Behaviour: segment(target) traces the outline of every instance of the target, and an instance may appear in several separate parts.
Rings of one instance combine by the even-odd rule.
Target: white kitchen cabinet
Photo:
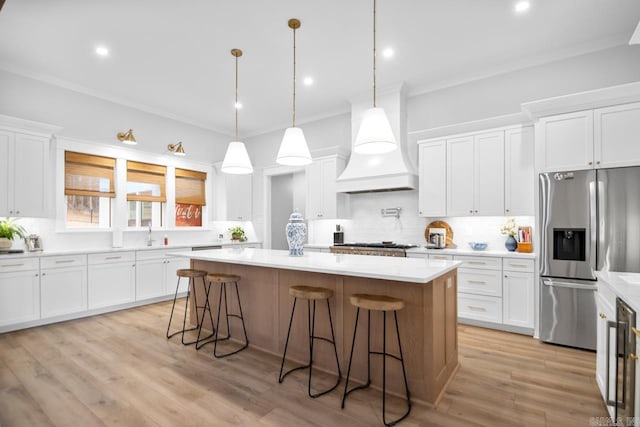
[[[221,174],[222,186],[222,193],[218,199],[219,207],[219,220],[236,221],[250,221],[252,218],[252,174],[242,175]]]
[[[535,154],[534,149],[534,138],[533,129],[530,125],[522,128],[512,129],[505,130],[505,173],[504,184],[505,188],[504,211],[505,215],[527,215],[534,216],[534,194],[535,182],[534,159]]]
[[[458,268],[458,291],[462,293],[484,295],[498,297],[502,297],[502,283],[501,272],[497,270]]]
[[[426,217],[437,217],[446,216],[446,211],[447,207],[446,200],[446,140],[442,140],[425,143],[418,142],[419,164],[419,215]]]
[[[135,300],[135,252],[110,252],[112,253],[92,254],[88,255],[88,308],[91,309],[99,308],[131,302]]]
[[[173,295],[175,292],[175,286],[177,282],[176,270],[189,268],[190,262],[188,258],[182,258],[170,257],[165,254],[168,252],[177,252],[174,250],[163,249],[165,250],[149,250],[136,252],[136,293],[135,297],[136,301],[159,297],[166,295]],[[181,292],[186,292],[186,285],[189,281],[183,279],[181,285]]]
[[[502,259],[498,257],[481,257],[462,255],[455,255],[452,259],[463,262],[458,268],[458,317],[463,323],[467,319],[497,324],[502,323]]]
[[[86,255],[65,256],[45,257],[41,260],[40,300],[41,304],[42,318],[80,312],[87,310],[87,270]]]
[[[553,171],[589,169],[593,167],[593,111],[589,110],[541,118],[536,125],[536,143],[540,149],[541,171],[546,172]]]
[[[0,261],[0,326],[29,321],[40,319],[40,291],[39,260],[36,258],[25,258],[11,259],[12,258]]]
[[[503,324],[510,325],[526,328],[534,328],[534,274],[521,272],[508,271],[504,271],[503,284]]]
[[[306,191],[306,216],[308,220],[317,219],[325,219],[348,218],[349,214],[349,201],[347,193],[336,193],[336,182],[337,178],[344,169],[346,165],[345,159],[340,156],[334,155],[314,159],[312,163],[305,168]]]
[[[496,131],[466,137],[447,140],[446,154],[447,158],[447,201],[447,215],[452,216],[483,215],[504,215],[504,131]]]
[[[49,138],[43,136],[0,130],[0,188],[5,189],[0,196],[0,215],[20,217],[47,217],[45,193],[46,183],[50,177],[48,165]]]
[[[640,164],[640,145],[637,140],[640,133],[640,103],[632,103],[597,109],[594,110],[594,163],[597,168],[623,167],[636,165]]]

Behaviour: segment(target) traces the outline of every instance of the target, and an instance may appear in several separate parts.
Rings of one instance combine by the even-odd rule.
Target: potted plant
[[[229,229],[229,231],[231,235],[231,240],[244,241],[248,240],[247,239],[245,235],[245,232],[243,228],[239,226],[237,226]]]
[[[26,232],[24,228],[18,224],[16,224],[14,220],[8,217],[7,216],[4,220],[0,220],[0,248],[5,249],[9,249],[12,245],[12,241],[16,236],[25,239]]]

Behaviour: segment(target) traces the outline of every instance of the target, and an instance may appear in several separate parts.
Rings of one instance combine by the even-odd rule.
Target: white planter
[[[7,249],[11,248],[12,244],[12,240],[10,240],[6,238],[0,238],[0,249]]]

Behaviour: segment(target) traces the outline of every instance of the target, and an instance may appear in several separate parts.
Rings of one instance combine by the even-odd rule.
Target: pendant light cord
[[[376,0],[373,0],[373,58],[373,107],[376,108]]]
[[[235,56],[235,106],[234,104],[235,112],[235,140],[239,142],[238,133],[238,56]]]
[[[293,28],[293,106],[292,123],[293,123],[292,127],[295,127],[296,121],[296,28]]]

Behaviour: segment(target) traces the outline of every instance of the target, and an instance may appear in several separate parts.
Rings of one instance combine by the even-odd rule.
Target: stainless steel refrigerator
[[[540,174],[540,227],[541,245],[540,280],[540,338],[544,341],[581,348],[595,350],[596,346],[596,270],[605,271],[640,272],[640,167],[545,173]]]

